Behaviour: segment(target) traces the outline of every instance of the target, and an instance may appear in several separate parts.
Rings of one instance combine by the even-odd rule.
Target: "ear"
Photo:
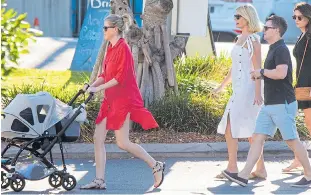
[[[276,30],[279,34],[281,37],[280,29],[278,28],[276,28]]]

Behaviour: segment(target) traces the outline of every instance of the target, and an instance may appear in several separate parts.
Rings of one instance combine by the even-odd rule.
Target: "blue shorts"
[[[285,104],[267,105],[263,105],[259,113],[256,123],[255,134],[260,134],[269,135],[267,136],[273,137],[276,132],[277,129],[279,129],[283,138],[283,140],[289,140],[298,139],[299,137],[297,130],[295,118],[296,118],[298,110],[298,106],[297,101],[295,101],[287,105],[287,101]]]

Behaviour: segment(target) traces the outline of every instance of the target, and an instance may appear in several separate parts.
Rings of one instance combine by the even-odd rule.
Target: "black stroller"
[[[71,100],[68,105],[54,98],[48,92],[39,92],[35,94],[19,94],[12,101],[2,112],[1,127],[1,140],[9,143],[3,150],[1,154],[1,168],[5,171],[1,171],[1,188],[4,189],[10,186],[15,192],[23,191],[25,184],[25,180],[40,180],[48,177],[49,184],[55,188],[62,186],[65,190],[69,191],[75,188],[77,182],[74,176],[69,174],[66,167],[63,151],[63,142],[75,142],[80,136],[80,124],[86,117],[85,105],[94,97],[92,92],[85,101],[77,108],[73,109],[72,104],[80,95],[86,93],[81,89]],[[22,157],[25,151],[39,159],[40,164],[35,163],[31,163],[19,170],[17,164]],[[59,144],[61,153],[63,170],[58,170],[53,162],[52,149],[57,142]],[[18,152],[14,157],[4,156],[10,147],[18,147]],[[48,153],[51,155],[49,160],[45,157]]]

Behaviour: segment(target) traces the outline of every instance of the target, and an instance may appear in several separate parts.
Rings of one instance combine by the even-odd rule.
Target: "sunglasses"
[[[303,19],[303,17],[302,16],[298,16],[294,15],[293,17],[292,15],[293,20],[299,19],[298,20],[298,21],[302,21]]]
[[[238,20],[243,16],[240,15],[234,15],[234,18]]]
[[[103,27],[104,31],[106,31],[110,28],[116,28],[112,26],[105,26]]]
[[[264,31],[266,31],[270,29],[275,29],[275,27],[264,26]]]

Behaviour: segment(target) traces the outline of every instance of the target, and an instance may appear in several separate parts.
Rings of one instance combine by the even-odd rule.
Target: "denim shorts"
[[[298,110],[298,106],[297,101],[295,101],[289,104],[286,101],[285,104],[267,105],[263,105],[261,109],[257,118],[256,123],[255,134],[262,134],[267,135],[271,137],[273,137],[276,132],[277,129],[279,129],[281,134],[283,138],[283,140],[289,140],[298,139],[299,137],[297,130],[295,118],[296,118]]]

